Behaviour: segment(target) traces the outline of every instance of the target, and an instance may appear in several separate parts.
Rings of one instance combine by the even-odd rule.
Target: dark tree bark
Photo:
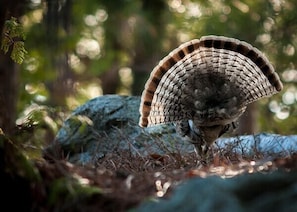
[[[107,94],[115,94],[119,85],[119,77],[118,73],[119,69],[119,64],[118,66],[115,60],[115,63],[110,69],[103,73],[100,77],[102,90],[104,95]]]
[[[72,93],[73,87],[73,73],[70,68],[68,64],[68,52],[60,49],[61,43],[61,39],[59,36],[59,31],[63,30],[66,35],[70,33],[72,0],[60,1],[55,1],[47,0],[47,12],[45,16],[46,32],[46,42],[48,47],[49,57],[48,59],[51,61],[52,70],[56,71],[56,76],[55,80],[46,83],[48,89],[50,93],[50,104],[53,106],[66,106],[66,97]]]
[[[236,129],[236,134],[241,135],[249,134],[253,134],[257,132],[258,128],[257,123],[258,112],[257,107],[257,103],[255,102],[249,105],[244,113],[239,119],[239,126],[237,130]]]
[[[13,132],[13,129],[15,125],[16,113],[16,108],[18,84],[17,81],[18,76],[17,65],[13,62],[9,56],[10,55],[4,55],[1,51],[0,56],[0,111],[0,127],[4,132],[5,133],[9,135]]]
[[[162,56],[162,48],[161,44],[163,40],[164,36],[164,30],[166,23],[164,16],[167,10],[166,6],[166,2],[163,0],[152,1],[148,0],[142,0],[142,10],[144,14],[144,20],[140,20],[140,23],[136,32],[135,39],[135,55],[133,59],[132,69],[133,71],[133,76],[132,95],[141,95],[141,93],[144,88],[145,81],[147,80],[148,76],[156,64],[158,63]]]
[[[117,91],[120,85],[120,81],[118,72],[120,68],[120,62],[121,58],[120,53],[125,51],[125,43],[123,42],[122,33],[123,29],[125,26],[125,22],[127,21],[127,17],[123,13],[124,7],[127,5],[122,1],[102,1],[102,3],[106,9],[108,14],[108,18],[105,22],[104,25],[106,37],[104,43],[105,47],[106,55],[112,55],[112,65],[99,76],[101,83],[101,87],[104,94],[113,94],[117,93]]]
[[[15,125],[16,113],[16,109],[18,85],[18,65],[14,63],[8,54],[4,55],[2,51],[0,54],[0,128],[8,135],[12,134]],[[1,36],[3,33],[3,29],[5,21],[10,19],[12,17],[19,18],[23,14],[25,3],[21,0],[14,0],[16,1],[8,0],[2,0],[0,8],[0,24]]]

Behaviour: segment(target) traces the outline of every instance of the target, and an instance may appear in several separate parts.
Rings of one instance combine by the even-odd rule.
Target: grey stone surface
[[[94,159],[100,158],[109,152],[115,152],[121,150],[126,150],[134,154],[138,154],[145,155],[149,153],[160,154],[179,151],[184,152],[194,151],[192,144],[184,141],[180,136],[176,134],[175,129],[173,125],[160,125],[150,128],[142,128],[138,126],[139,113],[140,97],[134,96],[107,95],[92,99],[76,109],[64,123],[62,128],[58,132],[56,136],[56,141],[61,147],[65,154],[69,155],[69,161],[84,164],[90,162]]]
[[[195,151],[193,145],[177,134],[173,124],[167,124],[146,128],[142,128],[138,126],[139,114],[140,96],[134,96],[104,95],[90,100],[73,111],[69,118],[65,121],[62,127],[58,132],[56,136],[56,142],[47,149],[55,148],[55,144],[59,144],[64,154],[68,156],[70,162],[85,164],[94,160],[104,157],[107,153],[125,150],[135,154],[145,155],[150,154],[161,154],[174,152],[183,153]],[[262,133],[257,135],[250,135],[227,138],[219,138],[213,148],[217,148],[224,149],[228,148],[239,153],[254,154],[258,151],[264,152],[268,154],[284,154],[288,155],[297,150],[297,135],[288,136],[284,136],[273,134]]]
[[[227,148],[233,145],[233,151],[239,153],[239,154],[252,155],[259,153],[263,154],[267,157],[274,155],[283,156],[288,156],[296,152],[297,152],[297,135],[283,135],[267,133],[262,133],[254,135],[247,135],[235,137],[227,138],[220,138],[216,143],[219,148]]]
[[[180,185],[169,199],[162,199],[146,201],[133,211],[138,212],[153,212],[151,211],[166,212],[178,211],[187,212],[208,212],[212,211],[221,212],[227,212],[234,211],[238,212],[245,211],[251,211],[255,212],[262,211],[276,211],[278,212],[297,211],[297,172],[283,172],[279,171],[269,174],[265,174],[259,173],[239,176],[227,179],[223,179],[217,176],[214,176],[206,178],[197,178],[189,180]]]

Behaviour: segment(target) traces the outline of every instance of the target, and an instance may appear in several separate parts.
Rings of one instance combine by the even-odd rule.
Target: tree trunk
[[[143,20],[139,20],[139,25],[136,31],[135,40],[135,55],[133,59],[132,69],[133,71],[133,76],[132,95],[141,95],[145,83],[150,73],[154,67],[158,63],[161,58],[162,52],[162,42],[164,38],[164,29],[166,26],[166,19],[164,17],[167,11],[167,3],[163,0],[157,0],[153,1],[147,0],[141,0],[142,4]]]
[[[236,129],[236,134],[241,135],[249,134],[253,134],[257,132],[258,128],[257,123],[258,112],[257,107],[257,103],[255,102],[249,105],[244,113],[239,119],[239,126],[237,130]]]
[[[18,87],[18,65],[14,63],[10,57],[9,53],[4,55],[2,51],[0,53],[0,128],[8,135],[12,135],[15,124],[16,114],[17,95]],[[1,2],[0,13],[0,28],[1,36],[3,33],[4,25],[5,21],[10,19],[12,17],[18,18],[22,15],[23,9],[24,4],[22,0],[11,1],[5,0]]]
[[[17,77],[18,79],[17,65],[13,62],[9,56],[10,55],[3,55],[1,51],[0,56],[0,106],[0,127],[4,132],[5,133],[9,135],[12,134],[15,124],[16,114],[17,92],[18,88]]]
[[[56,76],[55,80],[46,83],[48,89],[50,93],[50,104],[53,106],[66,106],[66,97],[72,93],[73,87],[73,73],[70,68],[68,64],[68,51],[61,51],[60,47],[61,46],[61,39],[59,31],[65,31],[65,34],[69,34],[70,27],[72,0],[65,0],[61,8],[61,2],[55,1],[47,0],[47,6],[48,10],[45,16],[45,21],[47,29],[46,38],[46,42],[48,47],[49,57],[48,59],[51,61],[51,66],[53,71],[55,71]]]
[[[118,72],[119,66],[115,60],[115,64],[107,71],[103,73],[100,77],[101,82],[101,86],[104,95],[107,94],[113,94],[117,93],[117,92],[119,85],[119,77]]]

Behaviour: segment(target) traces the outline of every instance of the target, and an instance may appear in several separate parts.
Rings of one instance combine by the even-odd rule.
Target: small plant
[[[27,52],[24,46],[25,34],[22,25],[18,23],[16,18],[12,17],[11,19],[6,21],[4,27],[1,45],[1,50],[6,54],[9,50],[12,47],[10,56],[13,61],[19,64],[21,64],[23,61]]]

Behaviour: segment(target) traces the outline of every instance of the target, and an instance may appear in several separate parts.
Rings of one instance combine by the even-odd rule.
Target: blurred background
[[[283,134],[297,134],[297,55],[296,51],[297,43],[297,1],[291,0],[189,0],[89,0],[82,1],[72,0],[2,0],[0,11],[0,27],[3,32],[5,21],[15,17],[25,32],[25,48],[27,52],[23,61],[20,65],[12,61],[8,54],[0,53],[0,126],[6,134],[15,134],[20,133],[23,137],[26,130],[27,139],[40,138],[51,140],[69,113],[90,99],[106,94],[141,95],[145,82],[154,66],[172,50],[182,43],[209,34],[229,36],[248,42],[265,53],[279,74],[285,86],[281,93],[252,104],[242,119],[238,133],[248,133],[267,132]]]

